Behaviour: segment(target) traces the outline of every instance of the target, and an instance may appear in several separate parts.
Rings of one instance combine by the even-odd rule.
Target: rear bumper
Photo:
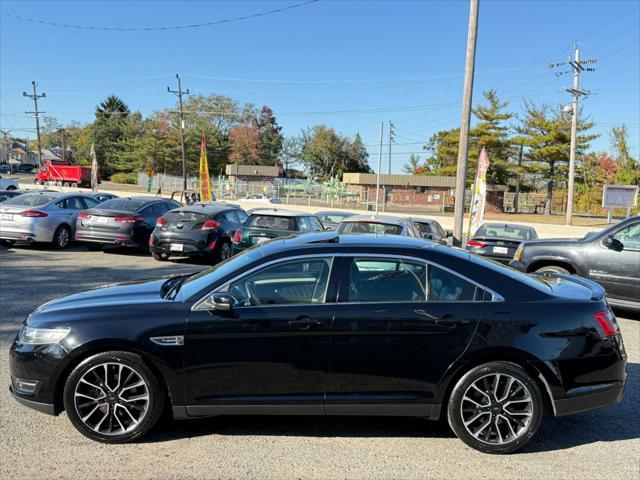
[[[555,413],[557,417],[575,414],[604,407],[618,403],[622,400],[624,391],[624,382],[613,382],[615,383],[601,384],[585,387],[577,388],[567,392],[567,397],[553,401]]]
[[[170,238],[159,238],[155,236],[149,250],[155,254],[162,253],[174,256],[195,256],[210,255],[215,249],[220,239],[215,240],[206,238],[202,239]],[[171,245],[180,245],[182,249],[172,249]]]
[[[12,225],[7,220],[0,222],[0,239],[23,241],[45,242],[49,242],[53,241],[53,234],[58,225],[56,222],[39,221],[23,222],[22,225]],[[48,220],[46,217],[38,220]]]
[[[135,247],[140,246],[132,238],[130,235],[106,232],[84,231],[77,231],[75,235],[75,240],[80,242],[117,245]]]

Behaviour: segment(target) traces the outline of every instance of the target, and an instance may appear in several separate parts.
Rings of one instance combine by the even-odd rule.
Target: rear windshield
[[[193,212],[189,211],[173,211],[164,215],[165,220],[170,223],[198,223],[203,222],[210,216],[202,213]]]
[[[293,218],[289,217],[266,215],[251,215],[247,221],[245,227],[262,228],[276,230],[293,230]]]
[[[347,214],[335,213],[328,213],[326,214],[318,214],[318,217],[323,221],[321,222],[332,223],[340,223],[346,218],[351,215]]]
[[[506,238],[518,240],[528,240],[536,238],[530,228],[507,225],[482,225],[473,236],[487,238]]]
[[[48,195],[38,194],[23,194],[3,202],[3,206],[13,205],[18,206],[41,206],[46,204],[56,199],[57,197]]]
[[[146,204],[146,203],[130,199],[122,198],[116,198],[114,199],[107,200],[99,204],[99,209],[123,210],[136,211]]]
[[[482,256],[476,255],[470,255],[469,260],[499,273],[507,276],[517,281],[524,283],[529,286],[545,293],[549,293],[551,289],[547,282],[544,281],[541,276],[524,273],[505,265]]]
[[[355,233],[383,234],[398,235],[402,234],[402,227],[397,225],[388,224],[372,222],[347,222],[340,225],[339,233],[344,233],[348,234]]]

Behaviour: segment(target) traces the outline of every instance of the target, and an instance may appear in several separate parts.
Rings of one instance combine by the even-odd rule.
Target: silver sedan
[[[52,243],[55,248],[62,249],[67,247],[73,239],[77,216],[80,211],[87,208],[91,208],[100,202],[87,194],[51,192],[26,193],[4,202],[0,205],[0,243],[6,246],[11,246],[17,241],[25,241],[29,243],[40,242]]]

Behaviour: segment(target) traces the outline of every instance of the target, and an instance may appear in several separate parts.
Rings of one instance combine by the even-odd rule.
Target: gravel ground
[[[205,268],[199,264],[154,262],[150,257],[133,252],[91,253],[80,247],[54,253],[42,248],[16,248],[8,250],[0,246],[0,478],[134,478],[138,480],[149,478],[377,478],[403,479],[424,478],[560,478],[564,479],[637,478],[640,468],[640,318],[618,311],[623,334],[630,361],[626,396],[621,404],[596,411],[559,419],[546,419],[534,440],[520,453],[507,456],[484,455],[468,448],[444,425],[416,419],[390,418],[252,417],[232,417],[182,422],[166,421],[137,444],[110,446],[90,441],[75,431],[64,415],[52,417],[22,407],[10,398],[7,387],[9,383],[7,350],[23,318],[38,305],[56,297],[111,282]]]

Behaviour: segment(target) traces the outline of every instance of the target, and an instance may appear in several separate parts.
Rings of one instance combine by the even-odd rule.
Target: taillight
[[[163,217],[159,217],[156,222],[156,227],[160,227],[164,226],[166,222],[164,218]]]
[[[78,216],[79,219],[87,219],[91,218],[91,215],[89,214],[83,213],[79,213]]]
[[[235,231],[235,232],[232,239],[232,242],[238,244],[242,242],[242,230],[239,229]]]
[[[484,247],[488,245],[485,243],[474,240],[468,240],[467,242],[467,246],[480,247]]]
[[[598,324],[601,328],[605,336],[613,336],[617,335],[620,331],[619,326],[613,312],[609,309],[594,313],[594,317]]]
[[[129,216],[123,216],[121,217],[117,217],[116,216],[115,221],[119,223],[133,223],[137,221],[142,221],[143,219],[139,217]]]
[[[46,213],[41,211],[35,210],[26,210],[28,211],[23,211],[20,216],[27,217],[46,217],[49,215]]]
[[[218,222],[214,220],[208,220],[203,223],[201,230],[210,230],[218,228],[221,224]]]

